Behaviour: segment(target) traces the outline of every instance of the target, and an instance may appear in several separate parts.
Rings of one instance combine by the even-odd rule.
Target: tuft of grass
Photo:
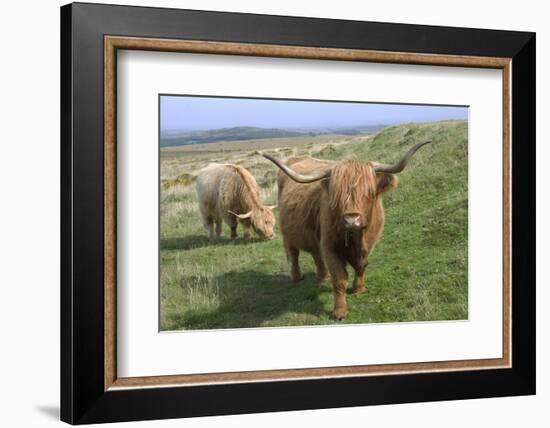
[[[335,145],[331,144],[329,144],[317,152],[313,153],[313,157],[319,158],[322,159],[334,159],[334,158],[338,153],[337,149],[336,149]]]
[[[331,137],[330,141],[300,138],[298,145],[286,140],[295,155],[309,154],[329,159],[352,158],[390,163],[398,159],[412,144],[429,139],[434,143],[420,149],[400,176],[398,189],[384,200],[386,223],[382,239],[370,256],[365,282],[370,292],[360,296],[348,295],[349,316],[344,323],[370,323],[467,319],[468,315],[468,165],[468,130],[466,121],[444,121],[422,124],[407,124],[386,128],[373,137]],[[224,224],[222,237],[216,241],[208,241],[200,219],[194,185],[161,186],[160,229],[160,330],[293,326],[334,324],[329,317],[333,302],[331,285],[318,282],[310,255],[302,252],[299,259],[306,279],[298,283],[291,283],[278,225],[275,239],[271,241],[229,239],[229,229]],[[276,168],[243,143],[227,153],[194,151],[186,152],[165,152],[161,158],[161,170],[179,177],[183,174],[190,175],[211,160],[234,163],[237,159],[254,175],[261,188],[261,198],[268,204],[276,203]],[[281,156],[273,142],[265,143],[276,157]]]
[[[187,186],[195,182],[196,178],[196,177],[190,174],[184,173],[172,179],[166,179],[161,182],[163,189],[168,189],[172,187],[179,186]]]

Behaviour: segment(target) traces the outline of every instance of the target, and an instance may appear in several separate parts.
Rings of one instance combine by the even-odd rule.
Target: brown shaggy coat
[[[236,165],[212,163],[200,170],[197,177],[196,186],[200,210],[204,226],[208,233],[209,240],[213,238],[215,228],[216,237],[220,237],[222,230],[222,220],[231,228],[231,237],[236,239],[238,222],[243,226],[245,240],[250,237],[251,226],[262,239],[272,239],[274,235],[275,218],[270,207],[265,206],[261,203],[259,189],[255,179],[245,168]]]
[[[294,181],[280,170],[278,177],[280,224],[285,249],[290,265],[290,275],[293,280],[297,281],[303,278],[298,262],[299,250],[310,252],[315,262],[319,278],[324,281],[331,279],[334,288],[335,302],[332,318],[341,319],[347,315],[347,307],[345,295],[348,279],[346,265],[350,264],[355,271],[353,287],[355,293],[362,293],[366,291],[364,284],[364,272],[368,262],[369,255],[382,235],[384,223],[384,212],[381,195],[396,188],[398,179],[392,174],[374,172],[373,163],[353,160],[329,161],[303,157],[288,159],[287,164],[295,171],[302,173],[309,173],[331,169],[332,173],[329,178],[307,184],[302,184]],[[354,229],[345,228],[345,216],[352,216],[359,226]]]

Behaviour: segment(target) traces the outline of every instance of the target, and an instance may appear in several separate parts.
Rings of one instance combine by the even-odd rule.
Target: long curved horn
[[[283,163],[279,160],[267,154],[263,154],[263,156],[272,162],[277,166],[292,179],[297,182],[305,184],[314,182],[325,178],[329,178],[331,174],[331,169],[310,174],[301,174],[295,171],[288,166]]]
[[[238,214],[230,210],[228,210],[228,212],[236,216],[237,218],[242,219],[246,219],[251,217],[252,215],[252,210],[244,214]]]
[[[376,173],[397,173],[402,172],[409,160],[415,153],[419,148],[423,146],[432,142],[431,140],[425,142],[419,143],[413,146],[404,156],[398,163],[392,165],[384,164],[376,164],[374,168]]]

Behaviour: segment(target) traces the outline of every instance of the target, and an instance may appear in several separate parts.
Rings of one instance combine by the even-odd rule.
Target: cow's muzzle
[[[345,214],[343,217],[343,224],[346,229],[355,230],[353,229],[358,229],[362,228],[361,216],[360,215],[355,213],[350,213],[352,214]]]

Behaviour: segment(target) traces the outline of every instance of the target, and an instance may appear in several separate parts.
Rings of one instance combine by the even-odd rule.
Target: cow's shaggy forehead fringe
[[[340,211],[346,208],[356,207],[365,202],[365,198],[370,199],[376,195],[376,175],[372,163],[368,162],[353,160],[347,160],[336,163],[333,167],[329,185],[329,194],[330,198],[329,203],[331,208]]]

